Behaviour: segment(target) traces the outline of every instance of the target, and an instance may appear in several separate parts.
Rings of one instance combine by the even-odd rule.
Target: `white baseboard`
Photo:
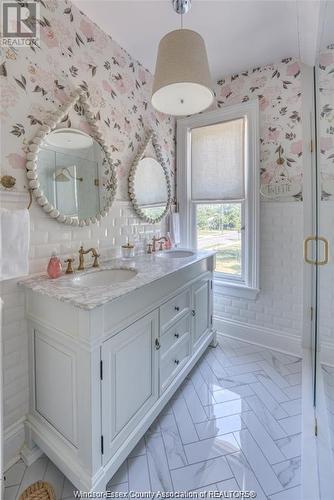
[[[21,418],[21,419],[6,429],[4,433],[4,469],[7,470],[15,463],[20,459],[20,453],[25,440],[25,435],[24,426],[25,418]]]
[[[284,353],[298,356],[302,356],[301,338],[288,335],[276,330],[247,324],[237,321],[222,319],[224,318],[214,317],[213,325],[217,332],[222,334],[242,341],[246,341],[257,345],[280,351]]]
[[[21,451],[20,455],[24,462],[27,467],[28,467],[44,454],[42,450],[37,446],[34,446],[33,449],[29,449],[26,445],[24,445]]]

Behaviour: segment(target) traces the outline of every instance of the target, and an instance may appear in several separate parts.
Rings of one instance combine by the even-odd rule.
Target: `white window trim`
[[[245,152],[247,165],[245,176],[246,192],[245,203],[245,246],[244,281],[223,279],[219,276],[215,276],[215,288],[217,293],[255,299],[259,291],[259,221],[260,217],[259,174],[260,157],[259,152],[259,109],[257,99],[243,103],[224,107],[213,111],[184,118],[177,119],[177,196],[180,215],[181,243],[182,247],[192,247],[196,230],[191,197],[191,137],[190,133],[192,128],[211,125],[239,118],[245,118],[248,148]],[[213,203],[212,199],[206,203]],[[216,200],[221,203],[224,200]]]

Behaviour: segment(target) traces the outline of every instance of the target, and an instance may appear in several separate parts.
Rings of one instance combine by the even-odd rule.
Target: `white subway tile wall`
[[[302,333],[303,283],[303,255],[302,251],[303,231],[303,204],[292,202],[273,202],[269,203],[261,203],[260,222],[260,292],[256,300],[227,296],[219,293],[215,293],[214,309],[216,317],[236,321],[244,322],[250,325],[268,328],[285,333],[290,336],[301,337]]]
[[[334,289],[333,285],[334,275],[334,266],[333,265],[321,266],[319,270],[320,274],[321,300],[319,306],[320,330],[320,341],[324,346],[324,350],[330,346],[334,350],[334,310],[333,306],[334,302]],[[334,201],[330,200],[321,202],[320,206],[321,216],[321,221],[319,230],[320,234],[328,239],[331,252],[333,255],[334,241],[334,234],[333,230],[334,224]],[[330,259],[334,258],[330,254]]]
[[[52,251],[56,251],[62,259],[72,255],[76,258],[80,245],[98,247],[102,259],[114,257],[116,252],[120,250],[121,245],[127,242],[127,237],[131,241],[137,242],[142,251],[146,241],[152,239],[153,235],[164,234],[166,230],[165,223],[149,224],[140,220],[134,212],[130,203],[126,201],[115,201],[107,217],[103,218],[99,223],[82,228],[77,228],[64,225],[52,220],[36,206],[32,206],[31,222],[30,273],[36,273],[45,269]]]
[[[2,328],[4,384],[4,425],[5,429],[16,422],[26,413],[28,398],[28,379],[27,375],[28,371],[27,352],[27,329],[24,314],[24,294],[18,288],[15,280],[8,280],[2,284],[2,298],[4,302]]]

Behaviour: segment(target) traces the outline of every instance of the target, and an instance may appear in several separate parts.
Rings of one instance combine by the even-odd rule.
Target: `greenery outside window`
[[[234,278],[243,279],[244,270],[243,253],[244,247],[242,226],[243,222],[243,203],[238,203],[196,204],[196,211],[197,248],[201,250],[212,250],[216,251],[216,273],[224,275],[226,279]]]

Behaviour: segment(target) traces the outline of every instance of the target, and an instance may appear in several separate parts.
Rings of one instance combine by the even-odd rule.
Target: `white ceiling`
[[[299,57],[308,64],[313,64],[316,46],[319,0],[193,0],[191,10],[184,18],[184,26],[199,32],[205,38],[212,76],[216,80],[224,76],[261,65],[267,64],[289,56]],[[165,33],[180,27],[180,16],[174,12],[170,0],[73,0],[76,5],[135,58],[153,73],[159,40]]]

